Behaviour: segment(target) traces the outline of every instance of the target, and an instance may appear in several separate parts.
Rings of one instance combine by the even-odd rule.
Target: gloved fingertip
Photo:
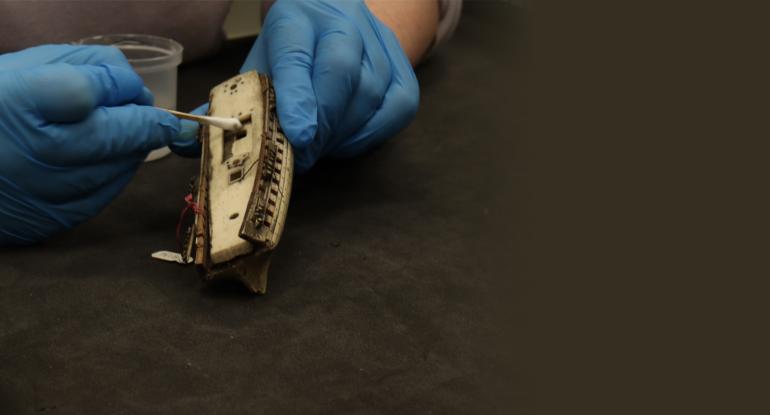
[[[202,115],[206,115],[208,112],[209,108],[209,104],[207,103],[201,105],[190,112],[191,114]],[[197,129],[197,123],[194,123],[196,127]]]
[[[175,140],[176,141],[187,141],[196,140],[199,128],[199,124],[197,122],[189,120],[180,120],[180,130]]]
[[[290,143],[296,148],[300,149],[303,148],[309,147],[312,142],[312,139],[308,138],[297,138],[293,139],[289,138]]]
[[[139,105],[154,106],[154,96],[150,90],[145,86],[142,90],[138,97],[136,98],[135,103]]]
[[[303,161],[299,159],[295,159],[294,166],[294,174],[298,175],[302,175],[306,173],[310,168],[312,164],[305,161]]]
[[[187,120],[182,120],[180,123],[180,130],[176,137],[172,141],[169,146],[173,152],[181,156],[188,157],[199,157],[201,152],[200,143],[197,138],[199,129],[198,123]]]
[[[157,110],[164,114],[160,120],[159,124],[162,128],[166,136],[165,145],[169,145],[179,135],[182,130],[182,126],[179,119],[161,110]]]
[[[313,141],[316,134],[317,126],[313,124],[306,124],[308,125],[297,127],[293,125],[283,126],[283,129],[290,142],[293,146],[301,149],[309,146]]]
[[[294,156],[294,172],[297,174],[303,174],[312,168],[318,159],[318,155],[310,148],[295,148],[293,152]]]
[[[185,157],[193,158],[200,157],[201,153],[201,146],[199,142],[195,141],[181,143],[173,142],[168,145],[172,152],[180,156]]]

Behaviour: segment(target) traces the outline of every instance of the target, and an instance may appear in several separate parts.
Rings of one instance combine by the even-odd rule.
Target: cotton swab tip
[[[215,126],[224,129],[222,130],[239,131],[243,129],[243,126],[240,120],[236,118],[224,117],[209,116],[190,114],[168,109],[157,107],[158,108],[168,112],[179,118],[195,121],[202,124]]]
[[[207,116],[206,119],[208,120],[210,125],[216,126],[221,128],[225,130],[234,131],[240,131],[243,127],[242,123],[237,118],[215,117],[211,116]]]

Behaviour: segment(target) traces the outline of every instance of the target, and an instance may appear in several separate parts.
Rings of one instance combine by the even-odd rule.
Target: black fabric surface
[[[421,109],[412,125],[381,148],[356,160],[326,161],[295,181],[286,230],[272,263],[266,296],[254,296],[235,285],[205,287],[193,268],[152,260],[150,252],[175,248],[175,229],[190,177],[197,174],[198,161],[174,156],[144,165],[127,190],[100,215],[84,225],[35,247],[0,251],[0,413],[104,414],[109,413],[219,414],[244,413],[526,413],[532,410],[532,380],[523,368],[528,356],[516,334],[524,318],[519,302],[530,284],[520,275],[515,247],[524,168],[517,142],[522,120],[522,53],[519,49],[521,10],[507,3],[469,2],[454,40],[417,71],[422,87]],[[207,99],[209,88],[235,74],[253,40],[228,43],[219,58],[180,68],[180,108],[187,111]]]

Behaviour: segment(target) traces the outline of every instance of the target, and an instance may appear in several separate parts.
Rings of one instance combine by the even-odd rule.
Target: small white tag
[[[188,264],[189,262],[184,260],[181,254],[179,253],[169,251],[165,251],[161,250],[163,251],[158,251],[151,254],[151,257],[160,260],[168,262],[175,262],[181,264]]]

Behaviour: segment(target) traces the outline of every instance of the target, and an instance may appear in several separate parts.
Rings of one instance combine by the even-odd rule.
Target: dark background
[[[525,83],[523,10],[508,2],[467,2],[461,23],[453,40],[417,71],[421,86],[421,109],[414,123],[383,147],[355,160],[326,161],[295,181],[285,234],[271,264],[267,296],[253,296],[234,285],[205,287],[193,268],[152,260],[149,253],[163,249],[175,250],[175,228],[191,176],[197,175],[198,161],[174,157],[144,165],[129,188],[104,212],[86,224],[35,247],[0,251],[0,413],[21,413],[530,413],[534,411],[534,380],[530,372],[531,348],[527,319],[531,284],[519,246],[529,239],[523,219],[529,193],[523,133]],[[204,101],[211,87],[236,73],[253,39],[229,43],[217,58],[180,68],[179,108],[188,111]]]

